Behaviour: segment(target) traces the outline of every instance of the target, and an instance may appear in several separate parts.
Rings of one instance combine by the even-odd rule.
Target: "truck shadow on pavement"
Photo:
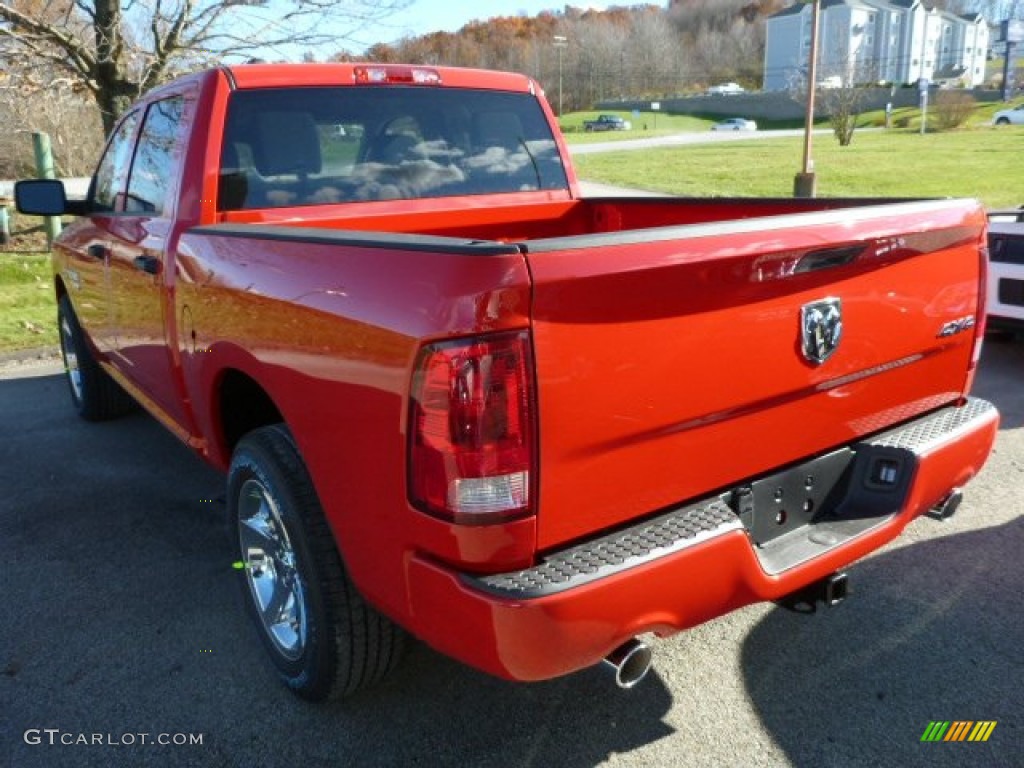
[[[1020,652],[1024,637],[1020,596],[1024,583],[1020,554],[1024,546],[1024,518],[1018,517],[1006,524],[890,549],[849,569],[853,596],[839,606],[804,617],[781,610],[772,611],[746,638],[741,655],[746,688],[764,725],[794,766],[886,765],[891,766],[1019,766],[1024,764],[1024,661]],[[920,742],[930,720],[999,722],[987,743],[937,744]],[[950,525],[921,519],[913,525]]]

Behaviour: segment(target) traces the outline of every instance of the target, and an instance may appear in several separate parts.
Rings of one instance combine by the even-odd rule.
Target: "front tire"
[[[404,632],[364,601],[347,575],[310,478],[288,429],[281,424],[252,431],[240,441],[233,456],[228,479],[229,520],[234,528],[243,598],[263,643],[282,681],[297,694],[312,701],[346,696],[381,680],[398,664],[403,646]]]
[[[69,297],[65,295],[58,300],[58,325],[62,357],[66,373],[73,406],[80,416],[87,421],[103,421],[123,415],[134,407],[134,402],[99,364],[77,319]]]
[[[1007,125],[1011,124],[1009,119],[1005,117],[1000,117],[996,122],[997,125]]]

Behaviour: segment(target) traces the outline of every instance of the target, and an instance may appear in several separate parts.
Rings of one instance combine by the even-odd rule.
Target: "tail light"
[[[971,366],[972,372],[980,360],[987,323],[988,283],[989,259],[989,247],[984,239],[983,243],[979,249],[979,276],[977,318],[975,326],[975,344],[972,357]]]
[[[972,389],[983,348],[987,322],[989,249],[984,232],[979,249],[979,261],[978,294],[974,332],[974,341],[972,355],[964,385],[964,395],[968,394]]]
[[[461,524],[490,524],[533,514],[536,451],[534,419],[533,368],[528,332],[524,332],[428,345],[420,353],[414,374],[409,432],[409,488],[411,504],[423,511]]]

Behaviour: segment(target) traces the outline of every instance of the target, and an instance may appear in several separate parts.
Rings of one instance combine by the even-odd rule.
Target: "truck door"
[[[168,256],[174,220],[184,142],[185,116],[188,106],[194,102],[183,93],[150,103],[145,112],[128,176],[122,214],[107,220],[112,243],[109,259],[110,281],[114,308],[115,330],[111,360],[156,404],[181,426],[190,429],[192,418],[185,405],[176,345],[173,303],[174,277],[174,258]]]
[[[71,228],[56,246],[64,250],[67,263],[65,282],[71,292],[79,321],[102,355],[106,357],[117,347],[114,338],[116,325],[111,283],[110,262],[114,247],[110,232],[111,225],[123,205],[123,195],[130,165],[140,114],[136,111],[126,115],[115,130],[98,165],[89,196],[89,216]]]

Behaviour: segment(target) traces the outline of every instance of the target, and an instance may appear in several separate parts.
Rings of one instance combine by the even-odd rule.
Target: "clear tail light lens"
[[[414,372],[409,437],[409,485],[412,504],[420,510],[463,524],[489,524],[533,514],[536,448],[534,420],[533,367],[527,331],[461,341],[433,344],[422,349]]]

